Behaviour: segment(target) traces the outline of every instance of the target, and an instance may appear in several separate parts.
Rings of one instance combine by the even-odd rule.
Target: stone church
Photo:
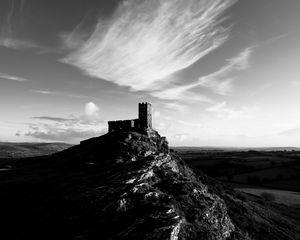
[[[152,130],[152,108],[150,103],[146,102],[142,103],[139,103],[138,110],[138,119],[125,120],[111,121],[108,122],[108,128],[109,132],[131,131],[142,132],[140,133],[145,133],[151,130]]]

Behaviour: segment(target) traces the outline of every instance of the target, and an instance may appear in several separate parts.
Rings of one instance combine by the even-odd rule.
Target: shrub
[[[263,192],[261,195],[262,198],[267,201],[274,202],[276,198],[275,195],[267,192]]]

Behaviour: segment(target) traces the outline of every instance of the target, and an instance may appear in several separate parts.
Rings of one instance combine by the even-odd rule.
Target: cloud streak
[[[240,71],[248,69],[250,66],[249,62],[250,58],[251,57],[253,52],[252,48],[249,47],[241,51],[238,55],[233,58],[227,60],[227,64],[217,71],[213,73],[199,78],[198,82],[195,83],[194,87],[197,86],[201,86],[210,89],[214,92],[221,95],[227,95],[231,93],[232,89],[232,84],[235,79],[236,78],[230,75],[236,71]]]
[[[224,120],[233,120],[243,118],[251,117],[256,110],[256,108],[254,107],[244,107],[240,109],[234,109],[228,106],[227,102],[224,101],[224,102],[217,103],[214,105],[207,108],[206,109],[207,112],[210,112],[216,114],[216,116]]]
[[[20,24],[19,24],[21,16],[25,6],[26,2],[25,0],[13,0],[9,1],[9,8],[6,15],[2,17],[2,22],[0,22],[0,46],[8,48],[16,49],[20,50],[21,49],[40,49],[41,47],[29,40],[20,39],[17,35],[18,35],[16,29],[20,28]]]
[[[71,94],[64,92],[60,92],[44,90],[32,89],[29,90],[29,91],[34,93],[46,95],[59,96],[72,98],[85,99],[92,99],[96,100],[97,98],[89,96],[81,95]]]
[[[57,117],[47,116],[42,116],[34,117],[32,118],[40,121],[36,123],[30,123],[29,126],[30,130],[25,133],[25,136],[31,137],[43,140],[56,141],[60,141],[77,142],[84,139],[100,135],[106,131],[106,125],[100,115],[100,109],[94,102],[90,102],[85,105],[85,110],[83,115],[75,117],[76,116],[72,116],[68,118]],[[97,126],[97,128],[94,127]]]
[[[21,77],[9,75],[8,74],[0,73],[0,79],[2,79],[14,81],[21,82],[26,82],[30,80]]]
[[[45,116],[42,116],[38,117],[33,117],[33,119],[44,120],[58,122],[70,122],[77,121],[77,119],[75,118],[65,118],[55,117]]]
[[[100,115],[100,110],[98,106],[94,103],[90,102],[85,105],[85,109],[84,114],[78,117],[74,117],[73,114],[71,117],[67,118],[58,117],[46,116],[41,116],[33,117],[33,119],[35,119],[43,121],[48,121],[65,124],[70,125],[78,124],[85,125],[96,125],[103,122],[103,121]]]
[[[300,137],[300,127],[295,128],[291,129],[278,133],[280,134],[278,135],[288,136],[299,135]]]
[[[237,71],[247,70],[250,66],[249,61],[253,51],[252,48],[246,48],[239,53],[233,58],[227,60],[227,64],[215,72],[201,77],[196,81],[192,83],[179,86],[172,87],[159,91],[153,92],[152,95],[158,98],[166,100],[188,100],[204,102],[214,102],[208,98],[203,95],[192,92],[192,89],[199,87],[209,89],[215,93],[221,95],[228,95],[232,92],[233,84],[235,77],[231,75]]]
[[[172,87],[159,91],[152,92],[151,95],[160,99],[167,100],[186,101],[194,101],[205,102],[209,103],[213,101],[209,98],[203,95],[191,92],[190,89],[194,88],[194,84],[189,84],[187,85]]]
[[[99,20],[93,32],[87,41],[80,47],[61,60],[82,70],[87,75],[113,82],[121,86],[126,86],[135,91],[143,90],[148,91],[158,89],[170,80],[169,76],[190,66],[209,53],[220,46],[227,40],[229,29],[219,26],[223,20],[222,15],[237,0],[217,0],[213,1],[201,0],[128,0],[122,2],[110,20]]]
[[[41,49],[41,47],[34,43],[30,41],[26,40],[22,40],[11,37],[0,37],[0,46],[7,47],[5,48],[10,48],[19,50],[24,49]]]
[[[49,141],[61,141],[72,142],[76,142],[79,140],[81,140],[89,138],[94,137],[103,133],[103,131],[98,131],[90,129],[88,130],[81,130],[76,128],[72,128],[62,129],[52,127],[48,127],[42,131],[37,130],[35,131],[31,131],[25,134],[25,136],[29,137],[33,137],[39,139]]]

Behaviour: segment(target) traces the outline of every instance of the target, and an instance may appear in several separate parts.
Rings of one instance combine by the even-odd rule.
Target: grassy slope
[[[0,158],[18,158],[29,157],[47,155],[66,149],[72,146],[71,144],[63,143],[14,143],[0,142]]]

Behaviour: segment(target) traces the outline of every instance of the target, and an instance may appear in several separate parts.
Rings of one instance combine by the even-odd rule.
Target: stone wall
[[[138,129],[140,126],[139,119],[131,119],[133,120],[128,120],[110,121],[108,122],[109,130],[109,132],[118,131],[130,131]]]
[[[122,131],[135,131],[143,133],[147,132],[147,131],[152,129],[152,115],[151,104],[146,102],[144,103],[139,103],[138,116],[140,117],[137,119],[127,120],[109,121],[108,124],[109,132]]]

